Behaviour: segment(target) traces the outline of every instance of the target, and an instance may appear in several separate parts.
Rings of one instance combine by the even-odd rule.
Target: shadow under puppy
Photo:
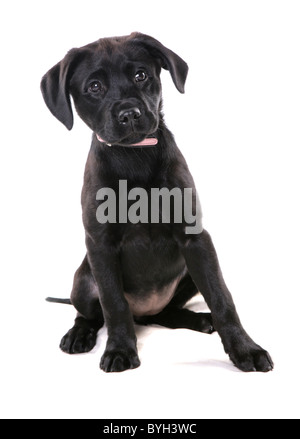
[[[90,351],[95,345],[98,330],[106,323],[108,330],[108,341],[99,367],[107,372],[118,372],[140,366],[133,321],[142,324],[157,324],[172,328],[186,328],[206,333],[218,331],[226,351],[234,364],[243,371],[269,371],[274,367],[269,354],[252,340],[242,327],[231,296],[224,282],[212,240],[201,224],[201,213],[193,180],[186,163],[163,119],[160,74],[162,68],[168,70],[178,91],[183,93],[188,70],[187,64],[177,55],[152,37],[137,32],[125,37],[104,38],[80,48],[73,49],[42,78],[41,88],[46,104],[55,117],[70,130],[74,124],[70,96],[72,96],[78,114],[93,132],[92,142],[86,165],[82,193],[83,222],[85,229],[87,254],[76,272],[70,301],[77,310],[75,324],[62,339],[60,348],[70,354]],[[212,313],[196,313],[182,307],[200,291]]]

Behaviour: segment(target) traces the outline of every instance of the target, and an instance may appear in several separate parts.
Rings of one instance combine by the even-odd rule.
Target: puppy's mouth
[[[96,134],[97,140],[102,143],[104,143],[109,146],[120,145],[118,146],[129,147],[139,147],[156,146],[158,143],[158,139],[152,135],[150,136],[145,137],[143,136],[142,140],[138,140],[141,136],[133,135],[117,141],[107,141],[100,136],[101,135]]]

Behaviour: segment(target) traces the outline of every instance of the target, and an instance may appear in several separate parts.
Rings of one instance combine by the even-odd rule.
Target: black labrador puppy
[[[134,33],[129,36],[102,39],[80,48],[73,49],[42,78],[41,88],[46,104],[55,117],[71,130],[73,122],[70,94],[79,115],[94,133],[86,165],[82,195],[83,222],[85,227],[87,255],[76,272],[70,301],[78,311],[74,325],[62,339],[60,346],[63,351],[71,354],[90,351],[95,345],[98,330],[106,323],[108,330],[108,342],[99,367],[107,372],[118,372],[138,367],[140,363],[137,351],[134,323],[162,325],[171,328],[186,328],[206,333],[218,331],[226,351],[234,364],[243,371],[269,371],[274,367],[269,354],[254,342],[242,327],[230,293],[225,284],[210,235],[202,228],[200,209],[193,180],[186,163],[163,119],[160,75],[161,67],[168,70],[177,89],[183,93],[189,67],[180,57],[153,38],[139,33]],[[200,290],[212,313],[195,313],[183,307]]]

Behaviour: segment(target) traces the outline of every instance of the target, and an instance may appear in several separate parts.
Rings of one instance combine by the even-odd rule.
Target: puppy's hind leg
[[[76,354],[83,353],[91,351],[94,347],[96,343],[97,337],[97,333],[100,327],[97,321],[95,324],[83,317],[78,313],[73,327],[67,332],[60,342],[60,346],[61,350],[67,353],[72,354]]]
[[[102,311],[98,297],[98,289],[91,272],[88,260],[86,255],[81,265],[75,273],[73,287],[71,295],[71,302],[78,311],[73,327],[69,330],[61,340],[60,347],[64,352],[71,354],[83,353],[92,350],[96,343],[98,330],[103,326],[104,320]]]
[[[167,306],[162,312],[156,315],[152,316],[148,316],[136,318],[136,323],[144,325],[156,324],[162,326],[173,329],[179,329],[179,328],[192,330],[208,334],[212,334],[215,330],[213,326],[211,314],[209,313],[197,313],[187,309],[182,309],[174,307]]]

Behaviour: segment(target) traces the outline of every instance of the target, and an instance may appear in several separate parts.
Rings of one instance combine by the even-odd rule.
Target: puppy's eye
[[[103,90],[103,89],[102,85],[100,81],[93,81],[89,86],[88,91],[92,92],[93,93],[97,93]]]
[[[141,82],[146,80],[147,79],[147,75],[145,71],[141,70],[140,70],[136,73],[135,77],[135,81],[137,82]]]

